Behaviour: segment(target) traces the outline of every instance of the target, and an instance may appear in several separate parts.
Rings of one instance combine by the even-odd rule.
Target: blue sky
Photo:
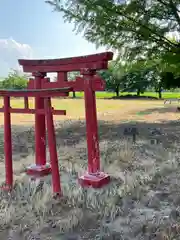
[[[73,31],[73,24],[64,23],[61,13],[52,12],[52,7],[44,2],[44,0],[0,0],[0,76],[6,76],[10,68],[18,68],[17,59],[20,58],[54,58],[67,57],[79,55],[91,54],[104,51],[104,48],[96,49],[95,45],[89,43],[80,35],[76,35]]]

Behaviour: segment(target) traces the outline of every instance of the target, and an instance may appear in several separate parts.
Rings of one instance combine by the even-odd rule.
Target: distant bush
[[[23,89],[27,88],[27,85],[28,81],[26,76],[25,75],[21,75],[17,72],[19,71],[14,70],[8,74],[8,78],[7,76],[4,80],[0,81],[0,88],[3,89]]]

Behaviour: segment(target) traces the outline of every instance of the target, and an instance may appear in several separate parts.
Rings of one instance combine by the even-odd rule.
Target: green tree
[[[123,78],[122,80],[124,83],[124,89],[122,89],[122,92],[130,92],[135,91],[137,92],[137,96],[140,96],[141,93],[144,93],[148,86],[149,87],[151,84],[151,79],[149,69],[140,69],[142,70],[132,71],[128,72]]]
[[[0,80],[0,89],[3,89],[3,80],[4,79]]]
[[[162,90],[165,89],[169,90],[172,89],[179,88],[180,86],[180,77],[179,73],[178,64],[168,66],[166,59],[160,59],[161,56],[157,57],[159,58],[153,59],[142,59],[138,61],[134,61],[131,65],[129,70],[130,72],[143,71],[148,72],[148,77],[150,85],[151,88],[152,86],[159,95],[159,98],[162,98]]]
[[[130,71],[135,72],[133,71],[142,72],[145,74],[145,78],[148,82],[147,87],[149,87],[155,90],[158,94],[159,98],[162,98],[162,90],[163,88],[166,89],[166,87],[162,79],[161,73],[162,75],[162,70],[160,62],[156,59],[152,61],[146,60],[148,61],[144,61],[144,60],[133,64]]]
[[[100,71],[100,74],[102,77],[106,82],[106,90],[115,92],[117,97],[119,96],[120,89],[122,88],[123,82],[123,78],[125,75],[127,71],[128,67],[126,64],[123,64],[119,62],[113,61],[111,61],[109,65],[108,70],[104,71]]]
[[[146,89],[154,84],[153,72],[152,72],[151,68],[145,67],[147,68],[141,68],[137,67],[137,65],[133,68],[132,64],[126,63],[122,64],[122,63],[116,61],[112,61],[109,65],[108,70],[104,71],[100,71],[100,74],[102,77],[106,82],[106,90],[115,92],[117,97],[119,96],[119,92],[132,92],[136,91],[138,96],[146,90]]]
[[[18,71],[14,70],[12,71],[8,74],[8,78],[7,76],[1,83],[2,85],[1,87],[5,89],[23,89],[27,87],[27,85],[28,81],[26,76],[24,75],[19,74]]]
[[[180,33],[180,13],[179,0],[97,0],[46,0],[46,2],[52,5],[56,11],[62,12],[65,20],[66,21],[75,23],[75,31],[82,32],[88,41],[114,49],[119,53],[119,57],[132,60],[140,59],[139,57],[152,60],[158,58],[161,62],[164,68],[172,69],[170,71],[177,71],[178,68],[180,74],[180,43],[169,38],[173,32]]]

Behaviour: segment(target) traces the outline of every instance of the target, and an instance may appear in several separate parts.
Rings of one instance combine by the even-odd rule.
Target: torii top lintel
[[[97,70],[106,69],[107,69],[108,65],[108,61],[112,60],[113,58],[113,53],[111,52],[104,52],[102,53],[96,54],[83,56],[68,58],[55,59],[39,60],[19,59],[18,61],[20,65],[22,65],[24,73],[25,72],[40,72],[44,73],[49,72],[64,72],[75,71],[79,71],[84,68],[88,68]]]

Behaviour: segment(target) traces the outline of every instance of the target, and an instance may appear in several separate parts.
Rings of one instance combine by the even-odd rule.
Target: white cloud
[[[18,59],[21,58],[32,58],[33,56],[33,50],[30,45],[22,43],[20,43],[16,41],[12,38],[8,38],[10,39],[0,39],[0,76],[6,76],[8,73],[10,69],[14,68],[20,70],[20,68],[18,64]]]

